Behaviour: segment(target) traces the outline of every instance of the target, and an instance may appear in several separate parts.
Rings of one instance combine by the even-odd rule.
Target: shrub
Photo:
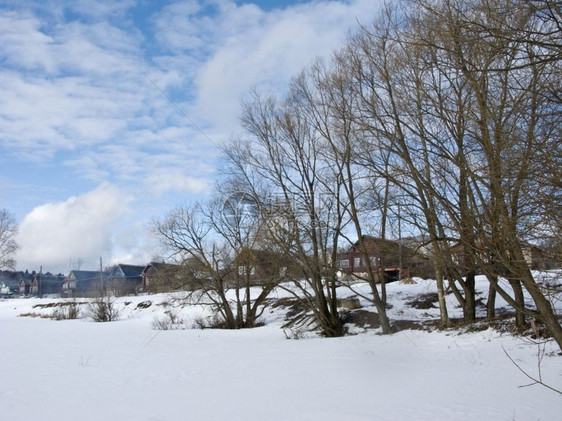
[[[159,317],[157,315],[154,319],[152,325],[153,329],[160,330],[177,330],[186,328],[184,319],[179,316],[179,311],[166,310],[163,315]]]
[[[59,307],[54,310],[51,317],[56,320],[71,320],[78,319],[80,314],[80,308],[79,304],[75,301],[67,303],[60,303]]]
[[[224,329],[228,328],[226,321],[221,316],[217,315],[213,315],[206,317],[199,317],[194,320],[194,324],[196,328],[203,329]]]
[[[78,312],[72,312],[68,309],[63,307],[62,308],[58,308],[54,310],[51,316],[52,319],[56,320],[60,320],[77,319],[78,317]]]
[[[109,322],[118,319],[120,313],[114,298],[107,296],[109,297],[102,297],[94,299],[89,305],[90,315],[95,322]]]

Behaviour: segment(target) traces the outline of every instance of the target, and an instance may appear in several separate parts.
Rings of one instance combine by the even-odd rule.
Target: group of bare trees
[[[524,322],[524,314],[540,318],[561,341],[559,323],[532,276],[521,245],[540,236],[556,236],[560,217],[560,5],[547,1],[444,1],[419,0],[399,2],[387,7],[372,27],[364,28],[336,57],[335,73],[346,80],[357,107],[348,113],[348,120],[355,119],[358,128],[355,143],[363,146],[357,152],[376,176],[407,200],[410,220],[428,240],[432,249],[440,299],[442,323],[449,323],[443,293],[445,279],[463,307],[465,320],[475,319],[474,277],[478,270],[490,278],[492,300],[497,291],[517,310],[520,327]],[[524,308],[522,286],[533,296],[536,312]],[[498,277],[506,278],[511,284],[513,297],[498,285]],[[462,251],[462,263],[450,250],[455,242]],[[489,315],[493,316],[493,306],[489,306]]]
[[[254,221],[247,230],[224,219],[224,206],[192,209],[157,226],[170,246],[204,263],[214,283],[221,283],[227,254],[245,247],[268,247],[296,262],[305,281],[295,283],[323,334],[336,337],[344,332],[337,308],[335,282],[337,249],[357,240],[367,266],[367,277],[384,334],[391,331],[381,268],[369,260],[363,238],[366,233],[388,239],[397,223],[417,235],[431,252],[437,283],[442,325],[450,324],[445,299],[446,288],[455,294],[468,321],[476,318],[475,275],[484,273],[490,281],[488,316],[493,318],[495,293],[499,294],[516,310],[518,327],[523,327],[527,316],[542,321],[562,348],[562,329],[553,309],[532,273],[525,252],[526,245],[546,240],[560,259],[562,207],[562,143],[560,127],[562,99],[562,15],[559,3],[548,0],[401,0],[385,6],[371,24],[362,27],[328,60],[315,62],[292,81],[284,98],[253,91],[243,107],[242,126],[245,134],[224,144],[227,184],[222,196],[242,191]],[[236,314],[252,314],[249,308],[242,312],[241,304],[251,302],[246,295],[236,307]],[[524,289],[534,301],[534,309],[524,305]],[[218,298],[224,290],[215,288]],[[237,317],[224,313],[226,319]]]

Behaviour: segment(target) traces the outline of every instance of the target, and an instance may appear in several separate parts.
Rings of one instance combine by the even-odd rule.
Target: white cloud
[[[136,27],[128,12],[134,6],[132,1],[122,2],[80,0],[63,6],[53,4],[51,14],[24,8],[0,12],[0,58],[8,65],[0,71],[0,142],[7,152],[26,162],[40,162],[63,157],[66,168],[74,168],[78,176],[86,180],[128,182],[139,176],[139,164],[143,167],[142,175],[157,180],[166,169],[178,175],[184,186],[197,186],[191,180],[209,179],[216,152],[208,153],[212,145],[201,137],[195,125],[181,114],[158,90],[163,88],[204,131],[216,133],[218,142],[237,129],[241,98],[256,84],[280,90],[286,89],[288,79],[297,73],[317,55],[328,55],[344,38],[348,30],[356,26],[356,18],[367,15],[373,8],[372,0],[358,0],[347,2],[319,1],[265,11],[254,4],[237,4],[228,0],[174,2],[146,17],[153,27]],[[178,183],[168,182],[160,185],[176,191]],[[156,41],[161,50],[144,50]],[[171,158],[170,162],[154,165],[163,158]],[[68,20],[73,13],[86,18]],[[118,20],[119,16],[126,16],[125,24]],[[145,74],[158,86],[153,86]]]
[[[27,163],[39,163],[60,160],[65,168],[72,169],[79,176],[69,184],[76,184],[80,179],[98,182],[108,180],[134,190],[134,183],[147,184],[143,179],[161,179],[164,172],[170,170],[180,181],[161,183],[157,186],[161,192],[167,185],[172,190],[201,189],[202,178],[209,176],[215,153],[204,153],[212,145],[196,140],[201,137],[196,128],[159,92],[159,88],[184,92],[186,85],[185,65],[193,75],[200,64],[195,58],[161,59],[166,65],[163,70],[150,65],[145,59],[142,47],[143,34],[129,23],[120,28],[110,19],[125,12],[124,3],[114,9],[111,2],[93,2],[83,0],[68,6],[71,10],[97,18],[92,22],[81,20],[65,21],[65,14],[59,10],[56,17],[34,17],[30,11],[0,12],[0,57],[8,65],[0,71],[0,143],[10,155]],[[56,24],[46,22],[53,19]]]
[[[173,169],[169,170],[163,170],[159,172],[153,172],[144,180],[149,192],[157,196],[172,191],[182,193],[182,192],[197,193],[203,192],[209,188],[209,184],[207,180],[189,176],[185,176],[177,169]]]
[[[190,110],[209,124],[231,129],[237,126],[241,99],[253,86],[262,86],[277,92],[285,92],[291,77],[295,76],[317,57],[328,56],[343,43],[350,32],[358,28],[357,21],[373,14],[376,6],[372,0],[358,0],[350,2],[337,2],[333,1],[313,2],[265,12],[252,5],[237,6],[231,2],[217,2],[220,6],[215,15],[207,16],[191,15],[181,26],[172,24],[165,29],[171,48],[180,49],[180,41],[187,31],[207,36],[205,48],[199,46],[199,42],[188,43],[184,48],[189,55],[193,50],[207,53],[194,79],[197,97]],[[203,26],[212,29],[201,31]]]
[[[51,28],[49,35],[43,31],[37,19],[28,18],[26,14],[4,13],[0,12],[0,56],[6,64],[0,72],[0,136],[2,143],[17,153],[27,154],[27,159],[48,159],[61,149],[78,149],[105,142],[126,129],[127,122],[143,109],[145,96],[138,93],[142,77],[137,36],[132,33],[127,33],[106,23],[89,25],[76,23],[60,24]]]
[[[191,0],[189,1],[177,2],[165,7],[158,15],[155,22],[156,28],[156,37],[162,45],[175,53],[184,51],[188,51],[192,53],[205,48],[209,45],[212,35],[212,33],[217,29],[211,26],[205,30],[201,30],[204,22],[212,24],[213,22],[205,16],[198,15],[202,8],[198,1]]]
[[[4,170],[3,200],[15,207],[18,215],[28,214],[21,223],[19,268],[37,269],[38,265],[62,264],[64,271],[70,258],[97,259],[101,253],[129,260],[145,255],[133,232],[143,218],[161,215],[178,202],[202,196],[213,183],[218,152],[213,145],[237,131],[241,98],[254,86],[259,85],[277,92],[285,92],[288,81],[317,56],[327,56],[344,40],[348,31],[358,26],[356,20],[371,17],[378,3],[368,0],[312,1],[293,5],[284,1],[269,9],[230,0],[188,0],[168,2],[93,0],[64,1],[13,1],[0,5],[0,140]],[[116,244],[112,223],[126,220],[127,230]],[[103,182],[99,188],[66,200],[54,202]],[[124,200],[122,191],[137,198]],[[188,115],[189,119],[176,109],[175,103]],[[198,125],[212,140],[201,133]]]
[[[84,267],[95,268],[99,257],[112,256],[113,252],[114,230],[119,219],[127,213],[128,206],[132,198],[125,195],[115,186],[108,183],[103,183],[94,190],[79,196],[72,197],[63,202],[49,203],[37,207],[24,218],[20,225],[20,232],[17,240],[21,247],[17,255],[18,267],[36,269],[40,266],[52,272],[67,272],[69,259],[81,259],[84,263]]]
[[[75,0],[68,5],[69,8],[81,14],[97,18],[107,18],[108,15],[113,15],[119,18],[129,8],[135,6],[135,1],[131,0],[121,0],[117,1],[113,0]]]
[[[13,12],[0,14],[0,44],[3,46],[0,49],[0,57],[9,65],[16,65],[25,69],[34,69],[41,68],[50,71],[56,66],[49,53],[49,49],[53,41],[52,37],[40,31],[40,20],[26,13],[19,15]]]
[[[155,238],[150,229],[150,224],[144,222],[135,224],[121,231],[119,235],[115,240],[113,255],[110,261],[107,261],[109,265],[121,263],[125,264],[142,265],[146,264],[154,260],[156,253],[160,246],[159,240]]]

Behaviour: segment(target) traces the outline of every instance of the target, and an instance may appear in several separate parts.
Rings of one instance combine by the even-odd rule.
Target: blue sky
[[[253,86],[281,93],[286,89],[288,81],[317,56],[328,56],[357,26],[357,21],[366,22],[376,13],[376,0],[322,1],[245,1],[53,0],[5,0],[0,3],[0,207],[14,213],[20,226],[18,268],[66,273],[70,269],[96,269],[102,256],[105,264],[122,263],[145,264],[158,254],[157,245],[148,233],[147,225],[175,206],[204,198],[216,178],[218,153],[213,143],[223,141],[239,131],[240,101]],[[159,89],[176,102],[191,120],[182,115]]]

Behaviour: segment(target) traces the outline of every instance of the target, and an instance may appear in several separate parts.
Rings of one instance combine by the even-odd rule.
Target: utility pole
[[[40,267],[40,271],[38,277],[37,275],[38,287],[38,297],[41,298],[42,298],[42,264]]]
[[[106,294],[104,294],[103,275],[103,272],[102,257],[100,257],[100,293],[102,297]]]
[[[399,281],[402,281],[402,268],[403,264],[402,253],[402,244],[401,223],[401,203],[399,203],[398,206],[398,225],[399,247],[399,270],[398,275]]]

